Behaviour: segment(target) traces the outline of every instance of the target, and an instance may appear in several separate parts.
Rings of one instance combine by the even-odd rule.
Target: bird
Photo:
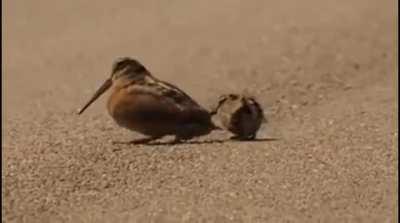
[[[210,113],[215,121],[214,122],[219,124],[222,128],[227,130],[234,134],[231,138],[239,140],[252,140],[256,138],[257,132],[261,126],[262,123],[266,123],[267,121],[261,106],[254,97],[237,94],[226,94],[220,96],[218,101]]]
[[[116,60],[113,64],[110,76],[101,86],[84,106],[79,110],[78,115],[82,114],[90,105],[106,91],[111,88],[112,92],[109,97],[107,103],[107,109],[109,114],[118,125],[132,131],[138,132],[146,136],[145,138],[136,139],[127,143],[132,144],[144,144],[161,138],[168,135],[176,136],[172,143],[178,143],[182,141],[209,134],[212,130],[221,129],[212,123],[210,112],[198,103],[186,93],[174,85],[158,79],[141,63],[136,59],[128,57],[124,57]]]

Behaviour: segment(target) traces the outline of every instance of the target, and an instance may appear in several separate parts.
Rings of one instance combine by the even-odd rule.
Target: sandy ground
[[[35,1],[3,0],[3,47],[2,182],[3,222],[310,222],[397,222],[398,151],[397,92],[397,2],[375,0],[301,1],[240,0],[164,1],[148,0],[126,1],[61,1],[39,0]],[[117,127],[105,110],[106,95],[82,116],[74,115],[110,73],[111,63],[120,56],[130,56],[139,59],[159,78],[176,84],[208,108],[222,93],[247,91],[256,96],[267,111],[270,122],[260,133],[260,137],[277,137],[277,141],[237,142],[227,141],[220,143],[214,141],[228,139],[230,134],[214,133],[188,144],[147,146],[111,145],[110,140],[128,140],[142,136]]]

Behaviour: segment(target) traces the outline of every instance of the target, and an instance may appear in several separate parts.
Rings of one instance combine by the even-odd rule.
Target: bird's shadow
[[[262,142],[277,141],[280,139],[276,138],[266,138],[246,139],[231,139],[227,138],[229,139],[223,139],[221,140],[217,139],[198,141],[183,141],[175,142],[177,141],[163,142],[147,142],[141,143],[121,142],[113,142],[114,146],[115,144],[132,145],[151,145],[155,146],[166,145],[186,145],[184,144],[191,145],[214,144],[231,143],[236,143],[257,142]]]

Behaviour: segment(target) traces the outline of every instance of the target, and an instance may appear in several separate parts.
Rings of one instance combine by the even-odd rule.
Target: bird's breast
[[[123,89],[115,89],[110,96],[107,103],[107,109],[110,116],[115,120],[118,125],[129,128],[133,128],[135,124],[135,121],[134,112],[132,112],[135,108],[135,102],[134,104],[135,99],[134,95],[130,95]]]
[[[117,124],[122,127],[126,128],[130,130],[139,132],[146,135],[164,135],[169,133],[175,131],[176,120],[171,118],[173,112],[163,107],[162,103],[157,103],[157,101],[152,101],[150,97],[145,94],[135,93],[124,88],[113,90],[107,103],[107,110]]]

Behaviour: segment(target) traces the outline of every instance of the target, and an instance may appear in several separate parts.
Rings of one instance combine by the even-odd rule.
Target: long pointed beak
[[[78,115],[82,114],[93,102],[101,96],[104,92],[110,88],[112,84],[112,80],[111,79],[107,79],[102,85],[96,92],[88,102],[78,113]]]

